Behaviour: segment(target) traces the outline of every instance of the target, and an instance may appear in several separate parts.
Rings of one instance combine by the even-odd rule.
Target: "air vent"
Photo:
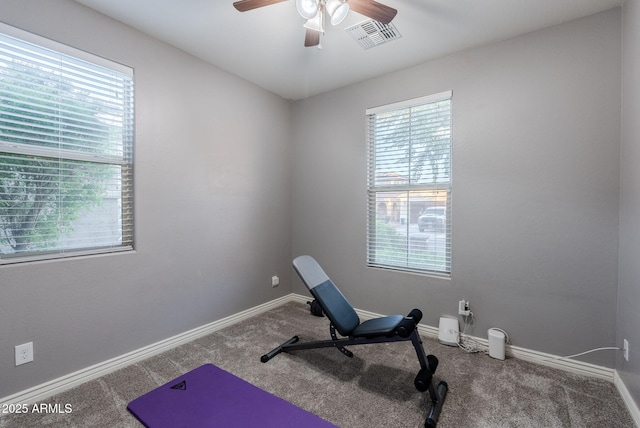
[[[345,29],[362,48],[366,50],[371,48],[391,41],[401,37],[401,36],[393,24],[394,23],[384,24],[374,20],[367,20]]]

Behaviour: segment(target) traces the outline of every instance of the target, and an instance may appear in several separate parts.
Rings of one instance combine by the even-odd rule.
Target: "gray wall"
[[[617,367],[620,375],[636,403],[640,403],[640,326],[640,254],[640,125],[638,119],[640,115],[640,51],[640,0],[626,0],[623,9],[623,61],[622,110],[620,212],[620,235],[618,309],[617,327],[618,345],[626,338],[630,345],[630,357],[628,363],[618,356]]]
[[[619,9],[435,61],[293,104],[68,0],[3,0],[0,20],[136,68],[136,253],[0,267],[0,398],[290,293],[306,293],[297,278],[291,283],[290,257],[304,253],[315,255],[356,307],[382,313],[402,312],[418,305],[426,312],[424,322],[435,327],[441,314],[455,314],[458,299],[469,299],[477,320],[471,333],[484,337],[487,327],[505,327],[516,345],[562,356],[601,346],[620,345],[623,337],[631,341],[633,362],[624,364],[611,352],[591,354],[583,360],[619,369],[638,402],[638,337],[638,293],[640,236],[634,224],[640,213],[640,180],[634,167],[640,157],[639,86],[631,76],[638,76],[639,0],[625,2],[625,53],[621,53]],[[453,274],[451,280],[365,268],[365,108],[449,89],[454,91]],[[34,340],[35,362],[14,368],[13,346]],[[621,62],[625,63],[622,151],[620,162]],[[272,274],[281,275],[280,288],[269,287]]]
[[[293,254],[313,254],[356,307],[382,313],[403,312],[417,306],[425,313],[424,323],[436,327],[442,314],[457,314],[457,300],[468,299],[477,321],[470,333],[485,337],[488,327],[506,328],[514,345],[558,355],[568,355],[598,347],[615,345],[618,234],[620,110],[620,8],[531,34],[461,53],[295,103],[293,113],[294,160],[293,165]],[[365,108],[453,89],[453,274],[449,279],[371,269],[365,266],[366,165],[365,150]],[[587,355],[584,360],[612,368],[615,363],[615,353],[611,351]],[[304,288],[296,278],[293,291],[304,293]],[[392,43],[375,49],[394,48]]]
[[[239,312],[291,292],[290,281],[291,166],[290,104],[272,94],[68,0],[3,0],[0,12],[1,21],[133,67],[135,71],[136,95],[135,186],[136,230],[136,253],[0,267],[0,398]],[[18,367],[13,364],[14,345],[34,341],[35,362]],[[281,275],[281,287],[271,289],[271,275]]]

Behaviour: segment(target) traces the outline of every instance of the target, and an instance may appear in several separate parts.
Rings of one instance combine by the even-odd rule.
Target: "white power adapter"
[[[471,311],[469,309],[469,301],[468,303],[465,299],[459,301],[459,305],[458,312],[459,315],[467,316],[471,315]]]
[[[489,355],[494,358],[501,360],[505,360],[505,342],[506,337],[504,332],[500,330],[495,328],[488,329]]]

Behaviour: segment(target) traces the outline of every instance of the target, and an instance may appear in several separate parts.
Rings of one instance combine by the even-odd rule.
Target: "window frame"
[[[67,60],[79,64],[87,64],[89,69],[100,68],[100,73],[111,74],[122,80],[123,100],[121,104],[122,116],[117,119],[123,122],[121,134],[115,142],[109,142],[106,146],[112,153],[85,152],[64,147],[66,143],[60,142],[57,148],[51,147],[50,143],[39,145],[33,142],[23,143],[2,139],[0,129],[0,153],[6,159],[11,160],[13,155],[24,158],[23,168],[28,167],[29,163],[38,160],[49,162],[58,162],[59,168],[66,168],[71,162],[87,165],[105,165],[118,170],[118,186],[117,190],[118,214],[110,216],[111,221],[117,221],[119,233],[118,242],[84,244],[74,247],[66,247],[57,242],[53,247],[14,253],[0,253],[0,266],[26,262],[130,251],[134,251],[134,236],[133,159],[135,132],[134,116],[135,108],[134,72],[132,68],[107,59],[11,26],[0,22],[0,33],[10,39],[15,39],[17,44],[26,45],[33,45],[35,50],[45,50],[59,57],[60,63]],[[8,55],[17,55],[17,49],[12,46],[5,49]],[[52,68],[49,72],[51,76],[66,68]],[[25,127],[27,118],[24,123],[16,124],[15,128]],[[83,147],[85,140],[80,140],[79,146]],[[66,183],[62,177],[58,183]],[[4,46],[10,46],[8,40]],[[44,106],[44,104],[35,104],[35,106]],[[63,228],[58,233],[63,234]]]
[[[367,214],[366,237],[366,263],[368,267],[422,274],[450,278],[452,271],[451,265],[452,219],[451,201],[452,197],[453,109],[452,104],[453,92],[449,90],[438,93],[366,109],[367,125]],[[435,179],[432,183],[425,182],[419,183],[413,182],[410,173],[406,173],[406,178],[396,172],[383,171],[379,166],[383,162],[377,159],[377,149],[381,150],[383,143],[376,140],[384,140],[386,135],[381,132],[391,130],[385,127],[379,133],[376,126],[376,118],[385,114],[392,114],[444,101],[448,102],[448,111],[442,119],[448,120],[448,134],[446,171],[447,179]],[[427,194],[435,201],[433,205],[426,205],[424,209],[439,206],[445,209],[444,233],[439,235],[437,241],[443,242],[443,260],[437,263],[423,262],[423,266],[412,260],[419,251],[414,251],[414,238],[423,238],[417,233],[410,231],[411,221],[416,218],[415,210],[412,204],[419,205],[413,198],[419,197],[425,199]],[[406,236],[394,237],[395,242],[386,236],[388,227],[381,227],[379,207],[381,201],[388,210],[387,202],[391,200],[391,195],[395,196],[396,200],[404,200],[403,209],[405,224],[395,209],[383,222],[390,223],[394,220],[400,220],[401,229],[406,227]],[[388,246],[400,245],[406,253],[401,256],[381,255]],[[408,140],[409,152],[414,152],[413,134]],[[411,159],[405,167],[411,170]],[[383,198],[387,191],[387,200]]]

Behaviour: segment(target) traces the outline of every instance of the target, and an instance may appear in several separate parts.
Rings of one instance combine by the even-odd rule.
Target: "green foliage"
[[[402,259],[406,259],[407,250],[406,237],[398,233],[395,227],[382,221],[378,220],[376,223],[376,260],[379,262]]]
[[[106,190],[108,181],[114,175],[113,166],[75,160],[60,160],[55,157],[30,155],[0,152],[0,245],[11,247],[10,253],[55,248],[60,235],[70,231],[72,222],[78,218],[82,210],[99,205]],[[4,142],[24,144],[47,148],[64,148],[81,141],[85,152],[100,153],[107,145],[109,126],[100,116],[103,109],[100,103],[61,76],[33,65],[17,63],[5,64],[0,76],[0,139]],[[86,129],[103,129],[95,136],[88,135]],[[51,129],[52,123],[56,123],[56,129]]]
[[[430,236],[426,234],[418,234],[412,237],[401,233],[392,225],[378,220],[376,223],[376,243],[374,259],[377,264],[393,266],[404,266],[415,269],[429,271],[446,271],[447,267],[446,256],[443,251],[438,251],[434,246],[429,243]]]
[[[381,114],[382,126],[386,128],[385,132],[379,138],[378,146],[388,151],[402,153],[396,160],[395,172],[401,175],[405,175],[411,184],[427,182],[436,182],[444,178],[448,180],[449,175],[451,118],[449,113],[450,105],[450,100],[440,101]]]

